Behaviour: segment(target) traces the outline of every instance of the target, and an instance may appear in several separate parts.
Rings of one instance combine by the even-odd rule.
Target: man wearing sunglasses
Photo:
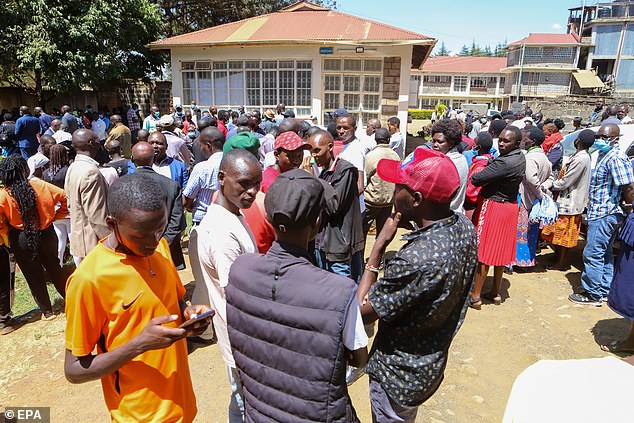
[[[634,171],[626,155],[619,148],[620,131],[618,126],[613,124],[601,125],[597,133],[594,145],[599,152],[595,169],[591,173],[589,193],[589,202],[587,214],[588,224],[588,231],[586,245],[583,252],[584,270],[582,274],[581,281],[584,291],[580,293],[574,293],[569,296],[570,301],[584,305],[601,306],[604,298],[608,295],[614,272],[614,258],[612,248],[619,226],[624,221],[625,213],[620,205],[622,200],[631,205],[634,200]]]

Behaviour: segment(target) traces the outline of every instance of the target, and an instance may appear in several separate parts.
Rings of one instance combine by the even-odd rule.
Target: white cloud
[[[562,25],[558,23],[555,23],[551,25],[552,29],[562,29]]]

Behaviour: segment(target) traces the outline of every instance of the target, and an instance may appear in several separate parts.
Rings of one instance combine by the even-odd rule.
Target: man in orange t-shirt
[[[210,322],[210,317],[185,329],[177,327],[181,323],[209,310],[206,306],[186,306],[183,300],[185,292],[171,258],[168,244],[162,237],[167,217],[165,193],[155,181],[141,174],[122,175],[110,188],[108,198],[109,215],[106,222],[113,232],[90,252],[67,282],[66,313],[67,318],[65,370],[66,378],[72,383],[81,383],[100,378],[106,403],[113,421],[192,422],[197,412],[195,398],[190,377],[185,337],[203,331]]]

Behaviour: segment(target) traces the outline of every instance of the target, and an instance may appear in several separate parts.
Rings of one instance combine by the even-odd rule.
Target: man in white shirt
[[[187,147],[186,141],[175,133],[175,123],[172,115],[164,115],[159,119],[158,128],[165,137],[167,141],[167,156],[172,157],[183,162],[188,168],[191,160],[191,153]]]
[[[250,208],[259,192],[262,175],[260,164],[250,152],[242,149],[233,149],[224,154],[218,175],[219,186],[218,197],[215,203],[210,205],[198,228],[198,255],[211,306],[216,312],[213,322],[221,352],[226,365],[232,392],[229,407],[229,423],[243,422],[244,416],[244,408],[242,396],[242,389],[231,350],[227,329],[226,302],[225,289],[228,284],[229,270],[236,258],[242,254],[258,252],[255,239],[240,210]]]
[[[97,112],[94,112],[91,117],[92,121],[91,124],[91,128],[97,135],[99,139],[102,143],[106,140],[106,123],[102,120]]]
[[[390,144],[390,148],[396,152],[401,160],[404,158],[405,141],[403,136],[400,131],[400,120],[396,117],[392,117],[388,119],[388,129],[391,135]]]
[[[52,131],[52,137],[55,139],[56,143],[61,143],[65,141],[72,141],[72,136],[63,125],[61,120],[55,118],[51,123],[51,127],[48,129]]]
[[[364,155],[365,156],[377,146],[375,139],[375,133],[377,129],[381,128],[381,123],[379,119],[374,118],[368,120],[366,130],[364,136],[360,137]]]
[[[620,105],[617,112],[617,117],[621,122],[623,124],[628,124],[632,123],[632,118],[628,116],[629,111],[629,107],[626,105]]]
[[[360,197],[361,214],[365,211],[365,207],[363,193],[365,189],[365,178],[364,174],[365,164],[365,156],[363,153],[363,148],[360,140],[355,136],[356,128],[356,121],[354,117],[350,115],[345,115],[337,119],[336,128],[339,140],[343,143],[342,151],[337,156],[349,162],[356,167],[359,173],[358,182],[358,190]]]

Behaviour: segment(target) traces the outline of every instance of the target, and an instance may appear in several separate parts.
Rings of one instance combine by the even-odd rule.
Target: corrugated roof
[[[543,33],[530,33],[528,37],[526,37],[526,45],[575,45],[579,43],[579,39],[577,34],[565,34]],[[508,45],[511,46],[515,46],[519,45],[521,46],[524,42],[524,38],[514,42]]]
[[[225,44],[253,42],[351,41],[361,42],[374,41],[404,41],[421,40],[422,42],[435,40],[430,37],[377,22],[317,6],[309,2],[299,2],[277,12],[209,28],[156,41],[150,44],[150,48],[176,47],[181,46]]]
[[[425,72],[436,73],[501,73],[501,69],[507,66],[507,57],[486,57],[464,56],[435,56],[427,59],[420,69]]]

